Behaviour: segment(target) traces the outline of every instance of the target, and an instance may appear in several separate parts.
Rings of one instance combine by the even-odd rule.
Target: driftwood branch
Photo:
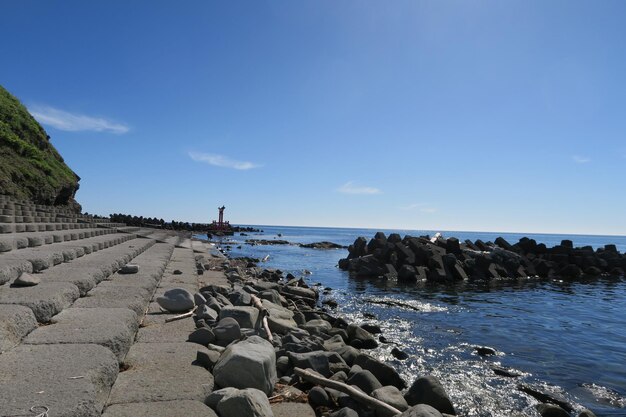
[[[255,296],[256,295],[251,295],[251,305],[258,309],[262,317],[262,324],[266,332],[269,341],[271,342],[273,341],[273,337],[269,327],[267,318],[269,314],[268,310],[263,307],[261,299]]]
[[[172,317],[166,319],[165,322],[166,323],[182,319],[184,318],[191,317],[194,313],[196,309],[194,308],[193,310],[186,313],[185,313]]]
[[[383,411],[387,415],[398,415],[403,413],[401,411],[383,402],[368,395],[361,391],[341,382],[328,379],[314,372],[296,367],[294,370],[295,374],[310,382],[346,393],[353,399],[377,410]]]

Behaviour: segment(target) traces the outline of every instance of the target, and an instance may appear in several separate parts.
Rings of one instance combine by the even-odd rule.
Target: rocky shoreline
[[[205,285],[195,294],[185,294],[186,304],[181,311],[193,308],[193,318],[196,329],[189,336],[188,342],[197,343],[209,350],[198,351],[196,363],[205,367],[214,376],[215,388],[204,402],[220,415],[269,416],[277,415],[275,404],[282,403],[289,410],[283,415],[348,417],[365,416],[446,416],[458,414],[442,383],[434,375],[418,375],[414,381],[405,381],[394,367],[368,354],[368,350],[376,348],[384,337],[377,323],[358,325],[320,307],[320,292],[327,293],[331,290],[308,285],[305,280],[278,270],[261,268],[247,258],[243,260],[222,258],[219,263],[198,263],[198,269],[223,270],[230,285]],[[573,409],[566,401],[521,384],[519,390],[541,401],[536,410],[543,416],[572,416]],[[519,376],[500,369],[494,369],[495,374],[512,378]],[[393,354],[399,360],[407,359],[409,355],[396,348]],[[578,417],[594,416],[590,410],[583,410]],[[492,349],[483,347],[479,354],[489,355]]]
[[[339,267],[355,276],[387,279],[408,282],[424,281],[445,282],[535,277],[544,278],[555,278],[569,280],[587,277],[610,276],[623,276],[626,269],[626,255],[619,252],[615,245],[609,244],[595,251],[591,246],[574,247],[571,240],[563,240],[560,245],[549,248],[544,244],[525,237],[512,245],[500,236],[493,242],[485,242],[481,240],[460,242],[456,237],[445,238],[441,235],[414,237],[408,235],[403,238],[398,234],[387,235],[379,231],[369,242],[365,237],[359,237],[349,248],[349,256],[339,261]]]

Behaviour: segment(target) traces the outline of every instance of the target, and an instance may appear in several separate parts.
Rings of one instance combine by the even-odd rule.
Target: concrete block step
[[[65,282],[53,282],[47,283],[43,282],[35,286],[27,287],[0,286],[0,304],[17,305],[22,305],[30,308],[33,312],[38,322],[43,323],[49,322],[52,317],[71,305],[80,295],[79,289],[75,285]]]
[[[154,245],[154,241],[141,239],[134,239],[80,258],[68,263],[64,263],[55,267],[41,272],[39,276],[42,282],[69,282],[77,286],[80,292],[80,296],[83,297],[98,284],[116,271],[122,266]]]
[[[179,343],[135,343],[130,349],[124,362],[129,368],[125,371],[120,373],[112,389],[107,405],[162,401],[194,400],[203,402],[207,395],[213,390],[214,384],[213,376],[205,368],[191,364],[195,361],[198,350],[208,354],[208,349],[198,344],[181,342]]]
[[[31,309],[25,306],[17,305],[0,305],[0,354],[18,345],[23,338],[37,327],[37,321]]]
[[[35,248],[29,248],[11,252],[0,254],[0,285],[6,282],[10,279],[16,278],[22,271],[27,272],[38,272],[59,264],[63,262],[68,262],[85,254],[111,247],[135,238],[130,234],[116,234],[112,233],[69,243],[57,243]],[[31,262],[31,267],[27,266],[26,262]]]
[[[21,345],[0,356],[0,416],[21,416],[34,415],[30,411],[31,406],[44,405],[49,408],[49,417],[99,417],[119,370],[118,360],[109,349],[95,344],[58,344],[54,345]]]
[[[67,241],[71,241],[114,233],[114,230],[103,230],[95,229],[76,229],[64,231],[28,232],[19,232],[0,235],[0,252],[7,252],[22,249],[29,247],[34,247]]]
[[[47,345],[52,344],[95,344],[103,346],[111,350],[121,364],[133,342],[138,326],[138,321],[135,312],[124,308],[68,308],[52,318],[51,324],[36,329],[24,339],[23,344]]]
[[[133,274],[122,274],[118,273],[112,274],[96,287],[87,293],[87,296],[75,302],[74,307],[87,308],[127,308],[133,310],[139,318],[143,316],[173,250],[172,245],[160,244],[154,244],[153,240],[136,239],[132,242],[152,242],[150,248],[132,260],[133,264],[138,265],[140,272]]]
[[[165,401],[117,404],[106,408],[101,417],[154,417],[158,416],[169,417],[217,417],[217,414],[209,407],[200,401],[186,400],[178,401]]]

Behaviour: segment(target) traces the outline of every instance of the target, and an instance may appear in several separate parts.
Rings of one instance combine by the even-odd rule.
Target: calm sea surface
[[[389,354],[394,344],[383,344],[372,353],[393,363],[409,383],[423,373],[433,373],[442,380],[460,414],[470,416],[536,416],[533,406],[536,402],[518,391],[515,384],[526,383],[563,396],[578,408],[587,406],[599,416],[626,416],[626,280],[622,278],[569,282],[538,280],[514,280],[480,285],[468,283],[452,286],[424,284],[401,287],[377,281],[354,279],[336,267],[338,260],[347,256],[347,250],[318,250],[301,248],[295,245],[253,246],[244,244],[245,239],[274,239],[280,233],[283,239],[295,243],[326,241],[349,245],[359,236],[372,237],[377,230],[363,229],[257,226],[264,232],[229,238],[221,246],[231,246],[230,256],[270,257],[263,265],[302,275],[305,269],[313,274],[304,276],[310,283],[332,288],[329,297],[339,302],[337,313],[363,323],[375,319],[382,324],[384,336],[412,357],[402,363]],[[559,244],[562,239],[571,239],[575,246],[591,245],[595,248],[608,243],[616,244],[621,253],[626,251],[626,237],[573,235],[527,234],[532,238],[549,246]],[[506,233],[451,232],[443,234],[463,239],[491,241],[500,236],[515,244],[522,235]],[[524,375],[515,379],[495,376],[489,367],[495,364],[518,371]],[[491,346],[500,353],[494,357],[483,358],[472,353],[476,345]],[[387,234],[393,232],[414,235],[433,234],[433,231],[385,230]],[[389,306],[380,302],[399,302],[408,306]]]

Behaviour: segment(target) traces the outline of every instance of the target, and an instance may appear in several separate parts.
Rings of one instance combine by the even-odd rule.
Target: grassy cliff
[[[71,205],[80,211],[80,206],[75,202],[74,197],[79,185],[80,178],[65,164],[63,159],[49,141],[49,137],[41,126],[18,100],[0,85],[0,192],[20,198],[27,199],[39,204],[56,205]]]

